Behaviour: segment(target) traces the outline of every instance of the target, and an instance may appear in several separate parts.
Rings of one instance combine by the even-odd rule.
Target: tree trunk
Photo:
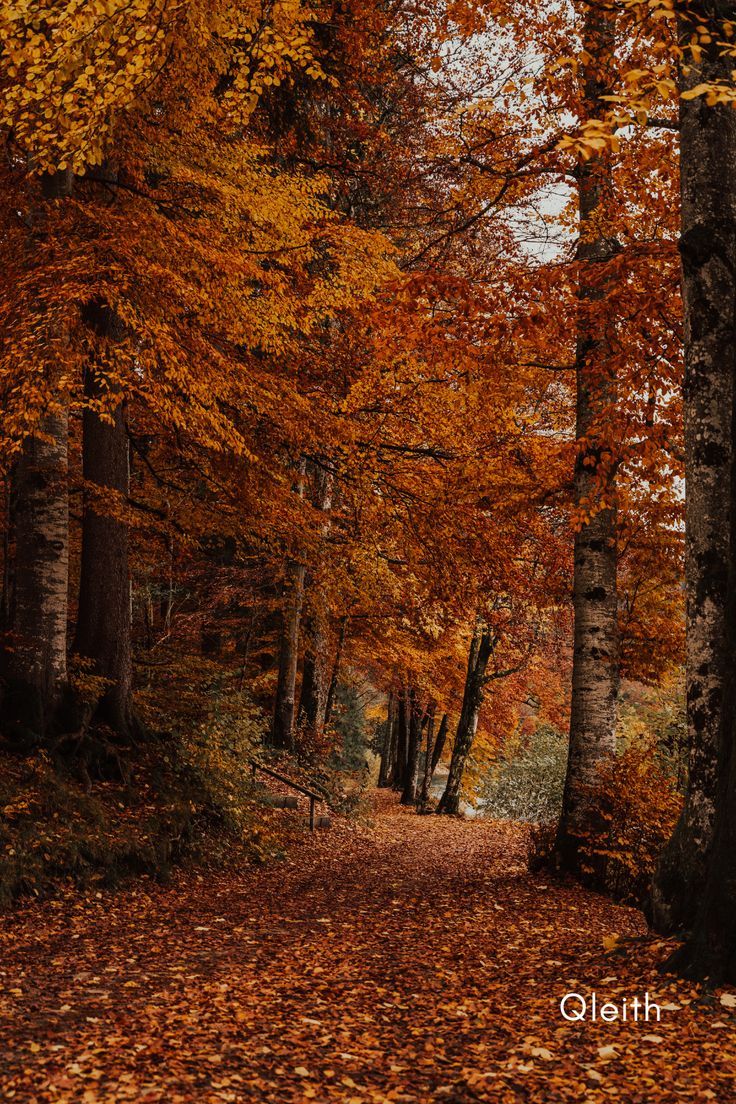
[[[490,627],[477,624],[471,641],[462,706],[454,743],[446,787],[437,808],[437,813],[455,815],[459,814],[462,780],[465,768],[477,729],[480,708],[482,703],[488,662],[493,651],[494,642]]]
[[[378,783],[378,788],[388,788],[392,785],[395,756],[395,699],[393,691],[390,691],[388,701],[387,715],[381,748],[381,756]]]
[[[447,733],[449,728],[449,716],[444,712],[434,745],[432,755],[431,774],[433,776],[438,766],[442,756],[446,742]]]
[[[403,792],[406,782],[409,739],[409,721],[408,696],[406,689],[402,688],[399,694],[398,703],[396,754],[396,767],[394,779],[394,788]]]
[[[129,496],[130,464],[124,400],[120,400],[104,419],[94,405],[110,394],[104,379],[92,366],[85,371],[85,398],[92,405],[83,412],[83,473],[86,485],[84,495],[79,603],[74,651],[91,662],[91,673],[107,680],[94,710],[93,721],[102,722],[125,740],[138,732],[132,704],[132,619],[128,529],[126,523],[113,515],[113,510],[126,504]],[[122,340],[124,328],[117,314],[107,304],[93,303],[85,307],[84,320],[101,341],[112,344]]]
[[[290,558],[287,568],[287,601],[283,612],[280,638],[278,674],[271,742],[274,747],[292,751],[294,747],[295,695],[298,660],[299,628],[303,603],[305,568],[303,564]],[[303,498],[304,488],[305,462],[301,460],[299,468],[299,474],[295,489],[299,498]]]
[[[5,658],[5,692],[3,726],[11,737],[22,744],[33,744],[44,738],[51,728],[67,682],[67,642],[69,554],[68,531],[68,398],[56,393],[57,367],[49,364],[49,385],[56,407],[43,416],[35,434],[26,439],[12,473],[12,532],[14,548],[14,584],[11,622],[11,646]],[[68,197],[73,187],[70,170],[41,177],[43,205],[35,214],[33,232],[42,233],[48,203]]]
[[[344,615],[341,620],[340,629],[335,655],[325,709],[325,727],[330,723],[334,706],[339,678],[347,631],[348,621],[348,616]]]
[[[580,519],[574,542],[574,571],[573,584],[574,640],[569,748],[562,812],[556,840],[555,866],[580,877],[583,865],[582,844],[599,830],[599,816],[593,794],[602,762],[615,751],[616,704],[619,676],[617,608],[617,526],[612,433],[609,425],[616,394],[609,333],[610,320],[604,302],[608,283],[607,266],[619,250],[616,240],[604,236],[599,228],[605,217],[612,187],[610,157],[605,151],[580,164],[578,171],[580,237],[577,252],[579,276],[578,334],[576,356],[576,438],[579,444],[575,472],[575,507]],[[584,47],[590,57],[583,70],[584,114],[592,119],[604,111],[609,85],[613,40],[612,27],[603,13],[585,5]],[[591,879],[599,883],[605,874],[596,870]]]
[[[725,702],[724,677],[732,684],[734,655],[733,624],[728,625],[729,587],[733,590],[734,522],[733,485],[733,417],[736,330],[736,115],[729,105],[708,106],[703,96],[680,102],[682,233],[680,244],[685,328],[686,558],[687,612],[687,697],[689,756],[689,781],[684,810],[654,876],[651,907],[652,919],[657,930],[668,932],[690,927],[705,891],[705,902],[683,959],[695,973],[726,967],[732,980],[736,931],[732,919],[736,902],[733,838],[734,780],[728,777],[728,758],[733,776],[733,688]],[[711,45],[705,45],[702,60],[681,77],[684,89],[715,79],[730,82],[733,59],[720,54],[723,32],[709,15],[714,5],[694,4],[692,17],[714,29]],[[736,3],[717,5],[721,19],[736,19]],[[680,35],[688,39],[693,27],[683,22]],[[717,841],[713,843],[720,775]],[[715,848],[705,889],[710,849]]]
[[[325,634],[313,625],[309,634],[310,642],[304,658],[298,717],[300,722],[316,733],[323,732],[328,690],[325,674],[324,663]]]
[[[317,611],[308,619],[308,624],[299,707],[299,720],[318,736],[324,731],[329,688],[327,681],[327,636],[321,611]],[[325,515],[321,527],[321,539],[325,542],[330,528],[330,512],[332,505],[332,495],[333,479],[331,474],[320,467],[317,472],[314,500],[315,507]],[[305,592],[309,589],[312,580],[306,579]]]
[[[409,729],[406,770],[401,800],[401,805],[416,805],[422,726],[418,707],[417,694],[415,688],[410,688],[408,695]]]
[[[434,734],[436,705],[433,701],[429,707],[428,713],[424,768],[418,804],[421,810],[428,806],[433,770],[432,765],[434,746]]]

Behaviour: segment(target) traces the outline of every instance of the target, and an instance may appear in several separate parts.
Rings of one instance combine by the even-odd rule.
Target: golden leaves
[[[43,28],[25,2],[14,0],[0,8],[1,62],[6,75],[0,99],[0,123],[12,130],[15,139],[35,171],[53,171],[68,163],[76,173],[103,163],[117,112],[131,110],[160,83],[174,56],[179,64],[186,58],[193,87],[198,79],[198,53],[220,49],[220,72],[229,75],[222,105],[233,122],[246,122],[264,88],[276,86],[293,70],[302,69],[315,79],[327,79],[314,51],[311,26],[312,13],[295,0],[276,0],[265,17],[256,2],[231,3],[227,0],[183,5],[180,0],[78,0],[56,5],[45,14]]]

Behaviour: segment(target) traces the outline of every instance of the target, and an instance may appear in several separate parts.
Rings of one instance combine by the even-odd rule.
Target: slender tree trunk
[[[408,693],[409,732],[407,750],[407,763],[403,789],[401,799],[401,804],[408,805],[416,805],[422,727],[418,704],[416,688],[411,687]]]
[[[390,691],[388,700],[387,717],[382,740],[380,766],[378,782],[378,788],[387,788],[391,786],[392,780],[394,753],[394,727],[395,699],[393,691]]]
[[[321,732],[324,726],[324,717],[328,687],[326,683],[323,663],[324,633],[312,624],[308,632],[309,642],[304,656],[298,716],[300,722],[316,733]]]
[[[454,744],[446,787],[437,808],[437,813],[455,815],[459,813],[463,774],[476,733],[486,677],[487,666],[493,650],[494,641],[491,630],[488,626],[477,624],[471,641],[462,706]]]
[[[323,622],[323,614],[318,610],[309,617],[308,622],[299,709],[299,719],[312,731],[318,735],[324,730],[329,688],[327,680],[327,636]],[[320,467],[317,474],[313,505],[325,515],[321,527],[321,541],[326,541],[330,527],[330,512],[332,505],[333,478],[331,474]],[[305,591],[309,591],[312,581],[308,578],[305,582]]]
[[[126,505],[129,495],[130,464],[124,400],[120,400],[104,419],[95,405],[110,395],[104,379],[92,366],[85,371],[85,396],[90,406],[83,412],[83,472],[86,485],[84,499],[79,604],[74,650],[92,663],[91,672],[107,682],[96,705],[93,720],[102,722],[125,740],[138,732],[132,702],[132,620],[128,530],[126,522],[114,516],[114,509]],[[85,307],[84,318],[99,340],[112,345],[122,340],[124,328],[120,318],[107,304],[93,303]]]
[[[426,739],[424,767],[418,804],[422,810],[428,805],[433,771],[432,764],[435,740],[434,735],[436,704],[432,702],[429,708]]]
[[[431,773],[432,777],[436,771],[442,756],[446,742],[447,733],[449,728],[449,715],[444,712],[434,745],[432,755]]]
[[[340,675],[343,652],[346,640],[348,621],[348,616],[344,615],[341,620],[340,628],[327,698],[325,710],[325,727],[329,724],[331,720]]]
[[[578,166],[580,236],[577,254],[579,277],[579,311],[576,369],[577,396],[576,437],[579,443],[575,472],[575,506],[584,519],[575,535],[573,592],[574,640],[569,752],[562,811],[555,848],[556,868],[581,876],[583,863],[582,844],[598,830],[598,810],[593,794],[602,762],[615,751],[616,704],[619,676],[619,654],[617,612],[617,526],[613,464],[613,436],[609,426],[616,395],[609,334],[610,321],[604,302],[608,282],[607,267],[619,249],[618,242],[602,233],[612,186],[610,158],[605,151]],[[590,58],[583,70],[584,111],[590,119],[606,108],[602,97],[608,93],[614,34],[604,12],[585,4],[584,46]],[[591,880],[601,881],[604,873],[596,871]]]
[[[734,833],[735,788],[734,727],[734,530],[733,419],[736,354],[736,115],[729,105],[708,106],[703,95],[680,104],[682,234],[680,243],[685,332],[686,555],[687,615],[687,700],[689,751],[689,783],[683,812],[654,876],[651,915],[656,929],[668,932],[690,927],[702,902],[692,940],[680,960],[694,974],[713,972],[736,981],[736,879]],[[684,89],[709,81],[731,81],[732,58],[720,54],[725,35],[712,13],[723,19],[736,19],[736,3],[692,4],[692,18],[712,28],[712,37],[697,65],[688,57],[688,72],[681,77]],[[689,39],[693,26],[682,22],[681,37]]]
[[[12,533],[14,548],[14,584],[12,616],[10,620],[11,646],[5,658],[5,699],[3,705],[3,725],[10,736],[22,744],[32,744],[44,738],[50,729],[67,683],[67,637],[69,554],[68,531],[68,397],[55,391],[59,368],[48,364],[49,384],[56,406],[43,416],[35,434],[26,439],[12,473]],[[73,186],[70,170],[41,177],[43,204],[35,214],[30,249],[36,234],[43,234],[50,203],[69,197]]]
[[[303,564],[290,558],[287,568],[287,586],[286,605],[283,611],[280,637],[278,674],[271,742],[274,747],[289,750],[294,748],[295,693],[298,662],[299,628],[303,603],[305,571]],[[296,491],[298,497],[303,499],[304,489],[305,461],[300,462]]]
[[[396,758],[396,769],[394,779],[394,788],[403,792],[406,781],[407,764],[408,760],[409,730],[409,723],[408,694],[406,689],[402,688],[398,696]]]

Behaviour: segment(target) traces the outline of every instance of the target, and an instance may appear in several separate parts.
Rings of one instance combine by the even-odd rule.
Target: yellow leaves
[[[167,77],[162,65],[177,44],[177,63],[191,65],[191,81],[201,79],[201,59],[209,50],[225,46],[230,57],[222,58],[221,67],[234,75],[223,101],[234,120],[247,120],[264,88],[276,86],[296,67],[315,79],[328,79],[312,48],[311,13],[298,2],[275,0],[264,19],[256,5],[220,5],[213,13],[211,4],[175,5],[169,0],[137,0],[129,4],[101,0],[52,6],[46,17],[46,34],[38,33],[28,4],[15,0],[0,9],[1,63],[7,77],[0,93],[0,123],[13,129],[17,143],[26,150],[38,169],[55,170],[63,157],[80,173],[88,164],[100,164],[116,111],[133,109],[142,90]]]
[[[682,92],[680,97],[684,100],[690,101],[705,96],[706,104],[710,107],[720,104],[734,105],[736,101],[736,87],[718,82],[700,83]]]
[[[95,154],[94,161],[109,131],[113,111],[131,106],[142,82],[150,79],[151,72],[158,69],[168,45],[167,32],[163,29],[162,14],[168,8],[167,0],[144,0],[128,5],[93,0],[84,5],[74,3],[53,6],[46,15],[46,34],[37,33],[27,5],[19,2],[5,4],[0,15],[0,37],[2,41],[2,62],[11,80],[5,83],[0,100],[0,119],[14,130],[14,134],[39,169],[55,169],[63,156],[80,172],[88,162],[87,147]]]
[[[612,124],[603,121],[591,120],[583,125],[577,134],[564,136],[558,144],[557,148],[562,151],[569,150],[585,161],[589,160],[597,154],[607,151],[614,153],[618,152],[620,147],[619,139],[612,129]]]

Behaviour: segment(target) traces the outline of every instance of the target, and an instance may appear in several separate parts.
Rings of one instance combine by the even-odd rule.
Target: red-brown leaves
[[[736,1029],[728,1002],[704,1003],[690,986],[655,973],[662,946],[648,940],[640,915],[591,893],[526,873],[524,832],[510,825],[417,817],[382,797],[372,828],[358,830],[344,823],[293,848],[284,866],[212,876],[182,875],[170,889],[142,885],[122,895],[25,908],[2,923],[5,1090],[8,1100],[98,1103],[123,1101],[210,1102],[439,1102],[652,1102],[732,1100]],[[559,1001],[567,991],[590,993],[615,1002],[648,991],[663,1007],[661,1023],[568,1023],[559,1015]],[[611,951],[604,950],[603,939],[615,932],[619,937]]]

